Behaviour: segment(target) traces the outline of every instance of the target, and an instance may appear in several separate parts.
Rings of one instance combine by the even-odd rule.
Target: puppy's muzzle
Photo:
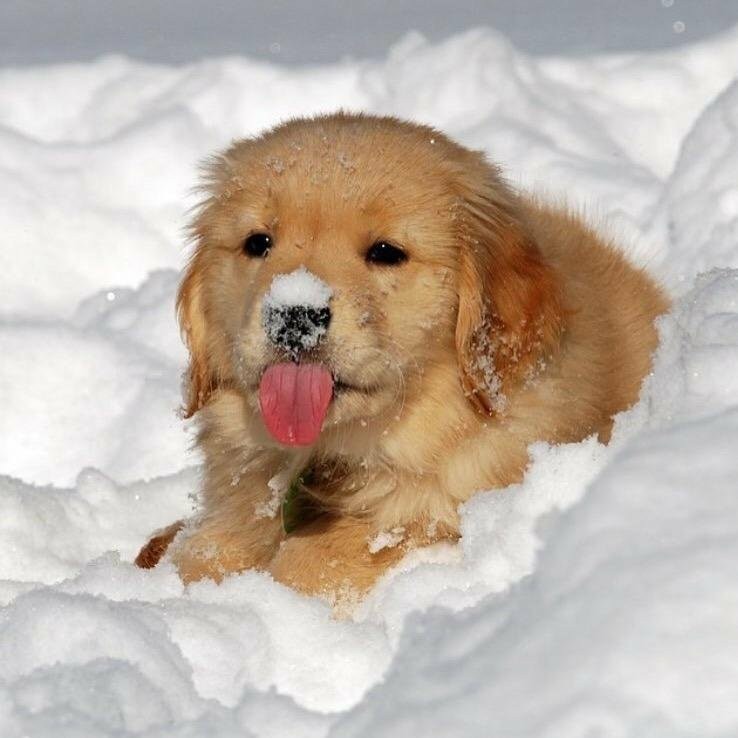
[[[267,336],[274,345],[287,351],[294,357],[305,351],[315,348],[327,331],[331,318],[331,312],[329,307],[317,307],[305,305],[293,305],[287,306],[264,306],[262,315],[264,328]]]

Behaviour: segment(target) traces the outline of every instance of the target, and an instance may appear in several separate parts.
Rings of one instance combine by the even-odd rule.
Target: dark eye
[[[248,255],[254,257],[265,257],[272,246],[272,237],[265,233],[253,233],[246,238],[243,247],[244,252]]]
[[[385,241],[378,241],[372,245],[366,253],[365,258],[367,262],[384,265],[395,266],[407,261],[408,257],[403,250]]]

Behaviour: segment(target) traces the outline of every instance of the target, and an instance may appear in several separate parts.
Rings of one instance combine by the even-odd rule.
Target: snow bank
[[[738,733],[738,626],[736,456],[738,433],[738,124],[738,30],[695,46],[668,52],[579,59],[529,59],[492,31],[475,31],[434,46],[411,34],[383,61],[289,70],[233,57],[174,68],[110,58],[90,64],[0,72],[0,229],[0,394],[3,398],[0,500],[0,735],[5,736],[359,736],[425,734],[452,736],[706,736]],[[323,602],[302,597],[255,572],[185,590],[170,567],[141,572],[129,563],[148,532],[189,512],[198,483],[197,459],[176,412],[184,357],[173,315],[182,226],[200,156],[287,116],[341,107],[397,114],[434,124],[506,165],[513,180],[588,209],[642,263],[661,276],[679,298],[661,324],[662,344],[640,403],[618,419],[612,444],[534,445],[530,470],[522,485],[477,495],[464,509],[462,544],[414,552],[372,592],[352,621],[335,621]]]
[[[336,726],[331,736],[421,735],[472,736],[619,736],[732,735],[738,727],[738,703],[732,698],[738,685],[738,581],[735,574],[738,557],[738,497],[736,493],[738,416],[738,270],[709,273],[662,323],[663,345],[640,405],[620,419],[612,447],[599,453],[600,463],[582,458],[556,465],[546,480],[585,493],[578,505],[542,526],[541,555],[532,571],[527,557],[505,552],[526,547],[533,532],[510,526],[510,507],[529,513],[525,525],[539,517],[546,490],[535,478],[563,452],[554,448],[539,459],[520,490],[509,489],[496,498],[490,492],[473,500],[475,519],[512,541],[494,548],[485,540],[486,552],[508,564],[527,558],[522,572],[532,574],[504,596],[492,597],[458,614],[440,610],[409,622],[386,680]],[[588,484],[576,476],[579,465],[600,471]],[[489,519],[501,507],[507,517]],[[533,501],[539,504],[539,516],[531,509]],[[477,563],[473,550],[465,561]]]
[[[61,321],[53,314],[44,319],[32,318],[0,319],[0,385],[4,405],[0,420],[0,435],[3,439],[2,472],[41,484],[71,485],[82,466],[94,466],[124,482],[175,472],[193,461],[188,456],[189,439],[176,412],[180,404],[180,374],[186,356],[172,315],[177,278],[176,272],[154,272],[137,292],[130,289],[105,289],[82,302],[68,321]],[[6,257],[14,254],[12,241],[5,241],[2,252]]]

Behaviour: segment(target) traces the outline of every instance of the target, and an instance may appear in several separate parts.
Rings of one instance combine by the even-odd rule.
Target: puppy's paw
[[[268,568],[274,579],[305,594],[323,596],[331,600],[343,599],[347,596],[354,601],[361,598],[384,572],[401,558],[405,551],[405,547],[387,548],[372,554],[368,546],[371,530],[367,523],[357,520],[325,517],[309,524],[284,541]]]
[[[136,557],[134,562],[137,567],[148,569],[155,567],[167,550],[175,537],[184,526],[184,521],[177,521],[169,526],[156,532],[148,542],[141,549]]]

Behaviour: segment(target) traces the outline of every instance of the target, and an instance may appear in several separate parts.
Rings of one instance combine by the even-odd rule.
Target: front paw
[[[208,527],[187,532],[179,538],[171,550],[171,558],[185,584],[207,578],[219,582],[226,576],[249,569],[264,570],[274,554],[277,544],[268,537],[260,537],[243,533],[223,533],[220,528]]]
[[[354,601],[361,598],[384,572],[401,558],[405,551],[405,547],[387,548],[372,554],[368,546],[371,530],[367,524],[361,521],[326,517],[304,527],[284,541],[268,567],[274,579],[305,594],[323,596],[332,601],[336,601],[348,598]]]

